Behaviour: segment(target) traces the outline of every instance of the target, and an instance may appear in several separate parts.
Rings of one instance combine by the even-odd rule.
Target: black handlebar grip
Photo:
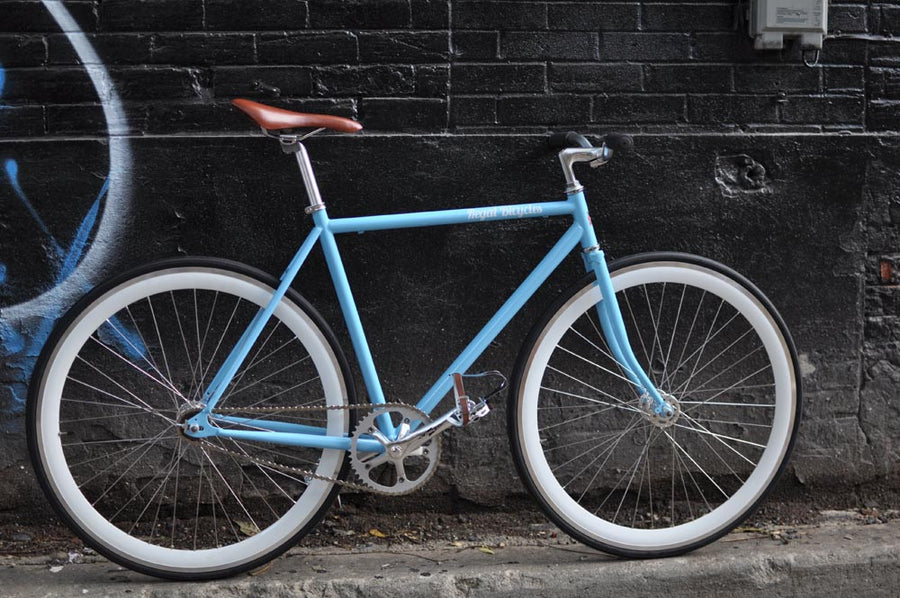
[[[616,133],[609,133],[604,138],[604,144],[615,152],[623,153],[627,153],[633,150],[634,145],[634,141],[632,136],[626,134]]]
[[[593,146],[585,137],[572,131],[564,132],[552,133],[548,140],[548,145],[553,149],[578,148],[592,148]]]

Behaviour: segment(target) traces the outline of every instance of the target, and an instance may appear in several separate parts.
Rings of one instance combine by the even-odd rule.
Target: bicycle
[[[551,135],[566,181],[565,200],[329,220],[303,140],[321,131],[356,132],[362,125],[346,118],[290,112],[241,99],[233,101],[299,163],[314,226],[279,279],[236,262],[212,258],[174,258],[148,264],[117,276],[89,292],[60,321],[40,356],[28,397],[28,442],[38,480],[60,516],[89,546],[121,565],[158,577],[189,580],[212,579],[250,570],[276,557],[314,528],[343,486],[390,495],[411,492],[426,482],[439,461],[441,432],[483,419],[506,380],[499,372],[467,373],[480,354],[566,257],[579,247],[587,274],[547,308],[521,347],[508,396],[508,431],[518,474],[549,518],[568,534],[589,546],[620,556],[642,558],[681,554],[718,539],[739,524],[767,494],[786,464],[800,420],[800,378],[796,353],[785,323],[762,293],[744,277],[708,259],[677,253],[644,253],[607,264],[592,227],[583,188],[573,172],[576,164],[602,165],[631,145],[630,137],[610,133],[597,148],[577,133]],[[571,226],[415,406],[385,400],[336,242],[336,235],[355,232],[533,218],[571,217]],[[359,403],[346,356],[323,318],[291,285],[316,242],[321,244],[370,401]],[[496,380],[496,389],[477,398],[467,395],[468,375]],[[432,419],[436,405],[452,396],[451,409]]]

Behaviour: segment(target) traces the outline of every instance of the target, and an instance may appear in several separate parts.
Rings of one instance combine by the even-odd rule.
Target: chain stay
[[[258,465],[293,474],[338,485],[346,488],[378,494],[395,496],[409,494],[417,488],[412,488],[406,492],[400,492],[386,493],[366,485],[321,475],[311,470],[281,464],[265,459],[258,458],[217,445],[205,440],[199,442],[204,446]],[[360,410],[373,411],[379,409],[404,408],[415,408],[405,403],[395,402],[391,403],[344,405],[310,406],[278,407],[216,408],[215,412],[220,414],[233,413],[274,413],[339,411]],[[440,442],[439,436],[436,441]]]

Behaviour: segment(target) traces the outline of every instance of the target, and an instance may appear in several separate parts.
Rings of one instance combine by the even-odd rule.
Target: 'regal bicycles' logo
[[[527,217],[533,215],[539,215],[543,213],[543,208],[538,205],[519,205],[515,206],[501,206],[482,208],[467,209],[467,217],[469,221],[483,221],[501,218],[516,218]]]

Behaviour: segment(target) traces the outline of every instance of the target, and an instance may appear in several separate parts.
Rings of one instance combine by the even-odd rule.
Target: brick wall
[[[797,51],[756,52],[738,19],[737,2],[646,2],[406,0],[257,0],[239,3],[229,0],[110,0],[66,2],[102,59],[127,104],[130,126],[137,133],[167,134],[247,129],[246,121],[227,106],[227,99],[253,95],[247,83],[258,79],[282,89],[283,104],[300,110],[333,112],[360,118],[371,130],[468,132],[472,130],[535,131],[559,125],[601,129],[720,131],[821,130],[879,131],[900,129],[895,103],[900,100],[900,48],[889,36],[900,32],[900,5],[873,2],[831,3],[829,38],[818,69],[804,68]],[[0,3],[0,57],[5,68],[21,73],[10,81],[3,98],[16,116],[0,123],[3,135],[73,135],[103,132],[96,96],[68,41],[38,1],[5,1]],[[859,38],[866,32],[880,37],[867,41]]]
[[[71,42],[39,0],[0,0],[0,285],[0,510],[44,505],[27,473],[22,411],[31,368],[54,321],[84,289],[59,285],[63,265],[80,260],[71,247],[86,226],[103,259],[82,256],[84,285],[149,259],[183,253],[225,256],[278,272],[306,230],[296,169],[227,102],[240,95],[299,110],[329,112],[363,120],[366,135],[316,138],[309,145],[326,201],[336,215],[472,206],[486,196],[499,203],[552,196],[563,188],[558,165],[541,144],[548,129],[627,130],[637,134],[636,155],[584,176],[598,233],[610,257],[663,248],[704,254],[744,272],[770,296],[792,329],[803,363],[806,409],[789,481],[836,486],[863,483],[900,472],[900,358],[899,279],[900,194],[900,2],[831,2],[829,35],[818,68],[805,68],[797,51],[757,52],[736,19],[735,2],[379,0],[66,0],[65,5],[98,54],[124,107],[124,123],[109,123],[89,74],[97,65],[81,65]],[[348,240],[348,267],[388,397],[412,402],[502,302],[502,292],[517,285],[560,232],[542,220],[527,231],[515,223],[480,236],[446,228]],[[446,462],[432,489],[495,505],[521,488],[511,475],[502,414],[448,437]],[[544,303],[579,274],[575,263],[492,346],[484,366],[510,372],[519,344]],[[319,259],[298,283],[341,334],[340,315]],[[88,222],[93,208],[121,228],[105,233]],[[254,79],[281,89],[277,100],[249,88]],[[113,172],[113,157],[128,154],[127,165]],[[757,178],[742,186],[740,172],[750,167]],[[97,195],[107,179],[111,196]],[[126,128],[112,139],[107,127]],[[465,281],[448,290],[446,279]]]

